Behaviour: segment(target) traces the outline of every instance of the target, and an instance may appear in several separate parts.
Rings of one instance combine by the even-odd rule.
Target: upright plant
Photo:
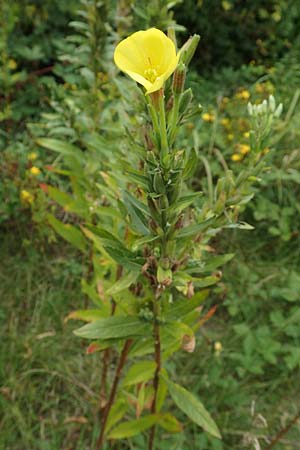
[[[93,261],[97,292],[85,284],[85,288],[98,308],[73,312],[71,317],[91,322],[75,331],[76,336],[93,340],[87,352],[103,351],[103,371],[101,379],[101,431],[94,449],[105,448],[105,441],[129,439],[148,430],[148,450],[154,450],[157,426],[171,433],[182,431],[182,423],[168,411],[168,394],[187,417],[215,437],[221,438],[218,428],[201,402],[189,391],[172,380],[173,374],[168,360],[177,350],[194,351],[197,331],[214,312],[215,307],[201,315],[203,302],[209,293],[208,288],[220,281],[221,273],[218,269],[234,255],[211,256],[207,243],[224,228],[252,229],[250,225],[238,221],[239,209],[253,197],[251,185],[264,167],[265,149],[273,122],[280,113],[281,107],[276,108],[274,97],[260,106],[249,106],[253,128],[250,133],[251,157],[246,165],[236,177],[228,168],[222,177],[213,178],[208,161],[193,148],[182,148],[180,144],[181,125],[199,114],[199,107],[192,104],[193,95],[191,89],[184,88],[187,69],[199,41],[199,35],[192,36],[178,52],[174,33],[171,29],[168,36],[155,28],[137,32],[117,45],[115,52],[115,62],[120,69],[145,88],[145,95],[137,89],[132,97],[134,103],[138,97],[141,105],[129,105],[124,137],[114,158],[106,162],[106,171],[102,171],[97,186],[101,202],[94,205],[93,214],[83,214],[76,232],[77,239],[90,240],[93,246]],[[203,164],[206,174],[205,180],[197,180],[192,177],[198,164]],[[109,393],[105,392],[116,354],[118,357]],[[76,148],[76,159],[84,165],[84,153]],[[62,235],[72,242],[68,233],[76,229],[65,226]],[[65,148],[70,159],[73,146],[59,146],[62,153]],[[191,187],[208,185],[207,194]],[[81,202],[89,202],[81,188]],[[61,205],[65,201],[71,206],[69,199],[59,197]],[[128,362],[130,366],[125,375],[123,370]],[[80,215],[80,208],[74,208]],[[125,417],[130,419],[119,423]]]

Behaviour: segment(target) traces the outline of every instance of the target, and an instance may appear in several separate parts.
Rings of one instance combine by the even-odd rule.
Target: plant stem
[[[172,144],[174,140],[176,134],[177,128],[177,124],[179,112],[179,106],[180,94],[174,94],[174,102],[171,115],[170,123],[171,123],[170,127],[169,136],[170,144]]]
[[[161,349],[160,334],[159,317],[160,309],[159,298],[155,298],[154,303],[154,318],[153,327],[154,347],[154,351],[156,366],[156,370],[154,376],[153,382],[154,392],[154,396],[151,408],[151,413],[154,414],[157,412],[157,398],[159,383],[159,379],[161,368]],[[154,450],[154,444],[155,438],[156,426],[154,425],[150,430],[148,450]]]
[[[165,112],[164,95],[162,90],[159,94],[159,100],[158,98],[159,106],[160,127],[161,143],[161,160],[163,161],[165,156],[167,156],[168,152],[168,141],[167,137],[166,120]]]
[[[103,414],[100,434],[96,444],[95,450],[100,450],[104,442],[105,428],[111,407],[113,406],[122,370],[126,361],[129,349],[133,340],[129,339],[125,341],[119,360],[111,390],[108,402],[105,407]]]
[[[280,431],[277,435],[265,449],[265,450],[269,450],[275,446],[281,439],[290,429],[298,420],[300,416],[300,413],[297,413],[297,414],[287,426]]]

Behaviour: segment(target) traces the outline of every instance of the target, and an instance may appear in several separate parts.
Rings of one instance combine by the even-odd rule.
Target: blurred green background
[[[89,265],[79,252],[55,234],[47,220],[49,210],[68,223],[76,223],[76,216],[61,210],[46,196],[41,186],[50,183],[69,191],[68,181],[53,166],[60,168],[59,157],[38,146],[35,140],[42,136],[58,138],[85,147],[95,132],[122,127],[122,118],[118,113],[120,90],[112,60],[114,46],[122,38],[134,31],[152,26],[165,30],[171,25],[175,25],[180,44],[192,33],[200,33],[201,40],[188,81],[203,109],[201,116],[186,125],[183,143],[193,136],[199,148],[208,157],[214,176],[218,175],[218,154],[235,172],[244,164],[248,149],[247,101],[260,101],[272,94],[284,105],[283,117],[275,133],[269,169],[257,186],[255,199],[242,212],[242,218],[256,227],[253,231],[230,231],[212,243],[211,251],[232,252],[237,256],[226,266],[222,281],[210,296],[207,307],[218,304],[217,314],[201,329],[194,354],[183,354],[174,361],[186,385],[194,389],[213,416],[223,434],[223,441],[214,440],[190,425],[179,435],[161,437],[159,450],[264,450],[300,411],[299,383],[300,367],[300,106],[300,2],[292,0],[190,0],[174,2],[137,0],[43,0],[1,0],[0,7],[0,306],[1,337],[0,360],[0,448],[4,450],[88,450],[98,431],[96,412],[100,381],[99,354],[87,356],[82,342],[72,334],[73,324],[63,322],[70,311],[87,305],[88,300],[81,290],[81,279],[89,276]],[[300,424],[298,420],[273,446],[275,450],[296,450],[300,448]],[[120,449],[145,449],[143,438],[124,443]],[[93,163],[90,167],[90,181],[96,180],[99,167]],[[202,175],[200,169],[195,176],[196,185]]]

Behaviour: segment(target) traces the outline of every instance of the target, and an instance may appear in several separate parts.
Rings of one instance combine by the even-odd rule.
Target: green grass
[[[88,448],[93,434],[98,428],[93,425],[97,421],[94,415],[97,408],[100,374],[99,355],[86,356],[84,344],[71,333],[75,323],[64,324],[64,317],[72,310],[83,305],[83,297],[80,291],[80,264],[76,262],[76,255],[66,247],[60,248],[60,253],[40,254],[36,251],[11,250],[14,245],[13,236],[5,236],[1,250],[2,259],[0,280],[1,314],[1,393],[0,448],[7,450],[47,449],[48,450]],[[74,418],[85,418],[86,423],[75,423]]]

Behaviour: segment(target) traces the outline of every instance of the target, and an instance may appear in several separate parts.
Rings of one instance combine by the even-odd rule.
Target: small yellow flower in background
[[[238,151],[243,155],[245,155],[249,153],[251,148],[250,147],[248,144],[238,144]]]
[[[38,158],[38,154],[34,152],[32,152],[28,154],[27,158],[29,161],[33,161],[37,159]]]
[[[7,68],[10,70],[15,70],[17,68],[17,64],[15,60],[13,59],[9,59],[8,63],[7,64]]]
[[[241,91],[236,94],[236,98],[243,100],[248,100],[250,98],[250,94],[249,91],[244,89],[244,90]]]
[[[243,158],[244,157],[240,154],[239,154],[236,153],[232,155],[231,158],[232,161],[237,162],[241,161]]]
[[[227,139],[230,141],[232,141],[234,139],[234,135],[230,133],[230,134],[227,135]]]
[[[202,119],[206,122],[214,122],[215,118],[214,114],[207,113],[203,113],[201,117],[202,117]]]
[[[243,135],[247,140],[250,136],[250,132],[244,132]]]
[[[228,118],[224,118],[220,120],[221,125],[222,125],[227,128],[228,127],[230,126],[230,120]]]
[[[36,176],[40,175],[41,171],[38,167],[34,166],[30,168],[30,173],[35,176]]]
[[[214,349],[216,356],[219,356],[223,349],[222,343],[218,341],[214,343]]]
[[[124,72],[140,84],[146,88],[146,94],[152,93],[162,88],[165,82],[175,70],[179,60],[179,53],[176,55],[176,49],[173,41],[169,38],[161,31],[155,28],[151,28],[145,31],[139,31],[134,33],[130,36],[119,43],[116,48],[114,54],[114,60],[119,69]]]
[[[24,204],[32,204],[34,199],[33,195],[29,192],[25,190],[21,190],[20,196],[21,200]]]

